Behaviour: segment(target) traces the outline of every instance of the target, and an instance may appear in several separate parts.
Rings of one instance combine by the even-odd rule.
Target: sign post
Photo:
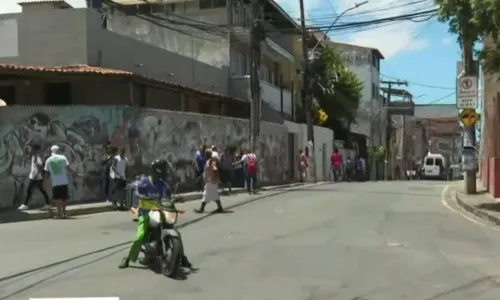
[[[478,104],[478,80],[477,76],[459,76],[457,79],[457,85],[456,100],[457,108],[460,109],[473,108],[477,108]]]

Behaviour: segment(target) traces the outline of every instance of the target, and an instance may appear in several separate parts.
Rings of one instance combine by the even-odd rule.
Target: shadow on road
[[[119,249],[110,253],[98,258],[85,263],[80,264],[69,268],[59,272],[53,275],[47,276],[31,284],[27,285],[20,289],[14,292],[8,294],[1,297],[0,300],[4,300],[24,292],[32,288],[49,280],[71,271],[81,268],[100,261],[110,257],[118,253],[123,251],[125,249]],[[4,284],[1,286],[4,287],[18,281],[25,280],[25,278],[19,278],[14,281],[10,283]],[[42,269],[36,272],[32,272],[26,276],[31,276],[43,271],[45,271]]]

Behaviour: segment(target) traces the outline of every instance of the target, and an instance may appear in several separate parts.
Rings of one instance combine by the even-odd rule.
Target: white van
[[[424,159],[423,163],[422,172],[422,176],[423,178],[446,179],[447,161],[443,155],[439,154],[434,154],[428,153]]]

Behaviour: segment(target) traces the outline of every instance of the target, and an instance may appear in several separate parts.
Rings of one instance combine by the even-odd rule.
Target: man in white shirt
[[[28,209],[28,204],[31,197],[34,189],[37,188],[41,192],[43,196],[45,201],[45,205],[42,209],[50,209],[51,207],[49,202],[49,198],[43,186],[44,164],[43,160],[40,154],[41,147],[38,143],[31,146],[33,154],[31,158],[31,169],[29,175],[29,182],[26,193],[26,197],[24,203],[19,208],[20,210],[24,210]]]
[[[120,210],[125,210],[124,203],[126,195],[127,178],[126,173],[127,175],[128,160],[125,156],[125,149],[120,147],[119,154],[115,156],[112,165],[110,169],[110,177],[114,180],[115,194],[113,198],[113,206],[117,208],[117,199],[121,200],[120,201],[120,207],[119,205]]]
[[[211,149],[212,153],[211,158],[219,160],[219,154],[215,145],[212,145]]]
[[[52,186],[52,197],[55,204],[60,218],[67,218],[66,207],[69,196],[68,182],[69,184],[68,176],[68,172],[73,173],[69,166],[69,162],[65,156],[57,153],[60,148],[56,145],[51,146],[51,156],[46,160],[44,169],[50,177]]]

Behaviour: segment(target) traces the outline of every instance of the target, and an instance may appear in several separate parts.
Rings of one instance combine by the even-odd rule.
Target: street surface
[[[189,259],[200,269],[183,280],[171,280],[139,266],[119,271],[117,267],[128,245],[119,246],[134,237],[134,225],[129,214],[116,212],[79,217],[73,220],[47,220],[0,225],[2,265],[0,271],[0,300],[51,297],[95,297],[118,296],[122,299],[229,300],[387,300],[400,299],[423,300],[498,300],[500,291],[500,231],[478,223],[453,210],[454,204],[443,205],[441,193],[447,183],[422,181],[402,182],[338,183],[299,190],[263,199],[234,208],[231,213],[214,215],[181,229]],[[71,258],[69,261],[11,278],[4,277]],[[184,218],[194,218],[191,209],[199,202],[183,204],[188,210]]]

